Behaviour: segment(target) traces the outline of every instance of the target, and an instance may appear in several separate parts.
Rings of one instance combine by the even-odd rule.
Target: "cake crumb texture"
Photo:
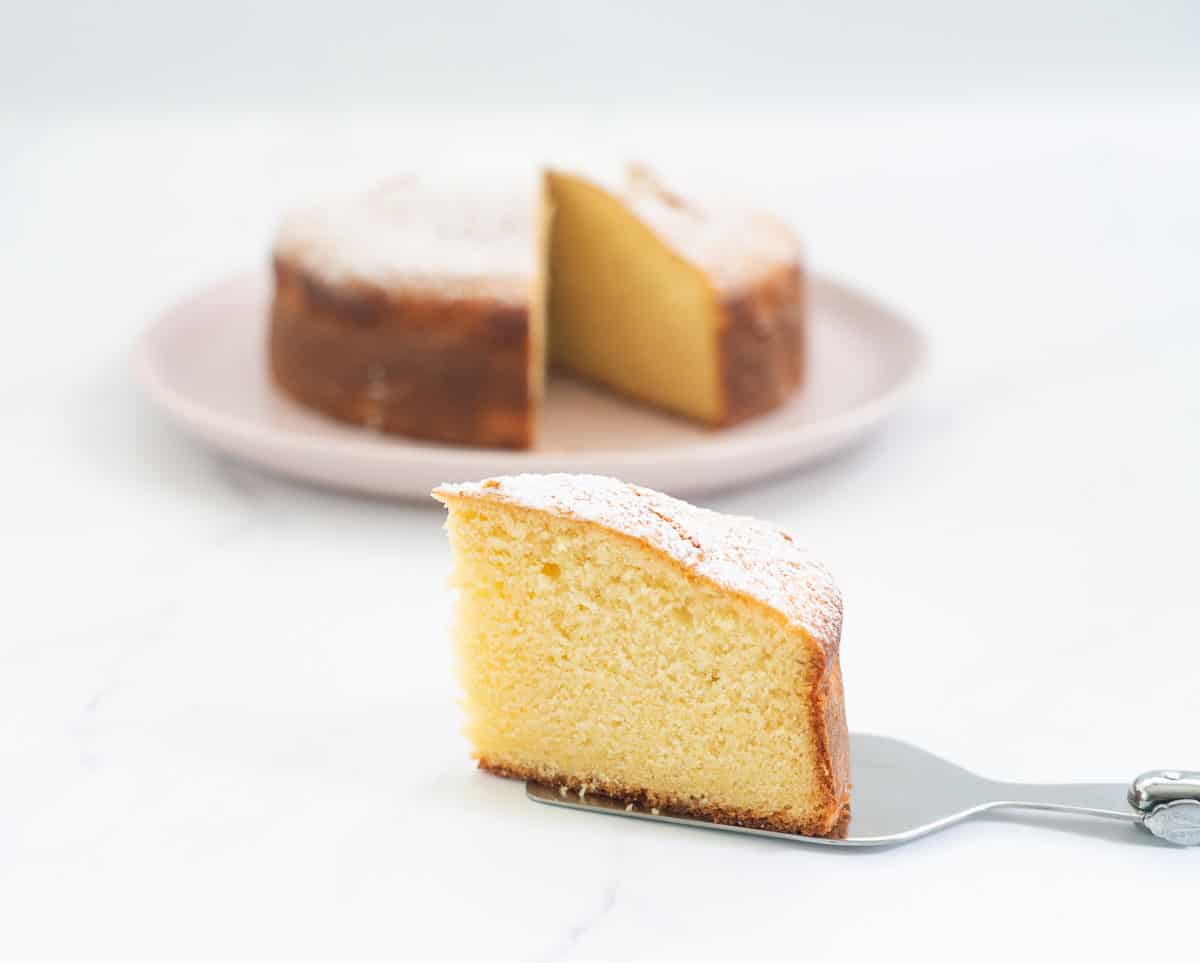
[[[762,522],[709,512],[649,490],[598,476],[528,475],[440,487],[434,494],[451,509],[447,526],[456,560],[454,582],[460,593],[456,632],[458,673],[465,693],[466,731],[481,767],[498,774],[534,780],[582,794],[596,792],[653,809],[784,831],[828,836],[844,831],[849,803],[849,758],[838,656],[842,602],[830,575],[786,533]]]

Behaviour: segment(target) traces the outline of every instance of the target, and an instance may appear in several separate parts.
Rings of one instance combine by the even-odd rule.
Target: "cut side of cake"
[[[849,814],[849,754],[838,653],[841,623],[841,596],[828,572],[783,531],[752,519],[718,514],[616,479],[581,475],[524,475],[439,487],[433,494],[450,509],[447,525],[456,565],[453,581],[460,594],[456,628],[458,672],[465,693],[466,731],[481,769],[717,821],[811,835],[843,834]]]
[[[800,385],[804,363],[805,293],[799,241],[791,231],[773,218],[738,209],[700,208],[663,189],[646,170],[634,166],[625,185],[614,190],[573,174],[550,170],[544,177],[549,233],[544,274],[548,288],[546,308],[551,364],[620,393],[711,426],[729,425],[777,407]]]

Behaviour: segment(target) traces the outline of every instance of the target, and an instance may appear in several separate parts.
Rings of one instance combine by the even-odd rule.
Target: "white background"
[[[687,105],[720,106],[875,103],[916,103],[1070,95],[1150,95],[1197,90],[1197,38],[1200,10],[1192,0],[1010,0],[1004,3],[964,3],[959,0],[854,0],[784,3],[773,0],[705,0],[518,2],[511,0],[438,0],[434,2],[347,0],[336,3],[222,0],[191,4],[153,0],[47,0],[23,6],[10,1],[0,66],[0,102],[42,107],[150,104],[303,107],[316,103],[454,107]]]
[[[923,324],[935,342],[934,368],[913,404],[865,447],[803,475],[709,500],[790,526],[828,558],[847,597],[843,657],[851,726],[905,737],[1001,779],[1125,781],[1149,766],[1200,766],[1199,519],[1200,363],[1200,50],[1196,4],[1011,4],[667,5],[375,4],[7,4],[0,37],[0,266],[8,347],[0,390],[4,628],[0,636],[0,960],[435,959],[549,960],[928,957],[1116,959],[1187,944],[1200,894],[1200,851],[1175,850],[1103,824],[979,822],[888,853],[846,854],[533,808],[514,784],[473,773],[460,737],[446,638],[448,557],[436,508],[363,500],[301,487],[210,456],[151,413],[128,379],[127,351],[143,324],[173,296],[263,259],[280,209],[308,193],[402,169],[637,156],[688,187],[733,189],[792,218],[821,270],[859,284]]]

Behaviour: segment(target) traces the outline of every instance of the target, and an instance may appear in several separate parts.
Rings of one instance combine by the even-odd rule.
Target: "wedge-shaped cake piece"
[[[718,514],[616,479],[583,475],[521,475],[437,488],[434,495],[449,507],[448,529],[456,562],[458,667],[466,698],[467,734],[480,767],[495,773],[604,795],[717,821],[815,835],[843,833],[849,810],[849,758],[838,651],[841,621],[841,598],[828,572],[783,531],[752,519]]]
[[[545,253],[546,309],[551,364],[636,399],[713,426],[729,425],[773,409],[786,401],[802,381],[804,365],[805,287],[800,244],[794,233],[775,218],[744,209],[692,203],[662,188],[646,170],[632,167],[627,185],[613,188],[563,171],[547,172],[545,188],[549,235]]]

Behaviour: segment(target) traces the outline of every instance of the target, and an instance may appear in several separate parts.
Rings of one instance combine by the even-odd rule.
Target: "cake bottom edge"
[[[543,784],[577,793],[585,792],[659,811],[663,814],[697,819],[720,825],[729,825],[797,835],[838,839],[846,836],[850,820],[850,803],[845,801],[838,807],[832,822],[823,820],[804,822],[782,818],[772,813],[763,813],[726,807],[692,805],[673,798],[607,780],[585,779],[568,774],[558,773],[551,779],[529,767],[491,761],[484,757],[477,757],[478,768],[493,775]]]
[[[386,438],[430,442],[456,448],[478,447],[500,451],[527,451],[535,446],[536,413],[533,408],[511,407],[497,409],[492,415],[494,423],[489,427],[480,427],[472,420],[478,413],[467,416],[448,407],[431,402],[421,407],[406,401],[392,404],[369,400],[367,383],[354,387],[322,382],[320,378],[277,364],[273,360],[269,372],[272,387],[308,411]],[[401,388],[396,392],[407,397]]]

